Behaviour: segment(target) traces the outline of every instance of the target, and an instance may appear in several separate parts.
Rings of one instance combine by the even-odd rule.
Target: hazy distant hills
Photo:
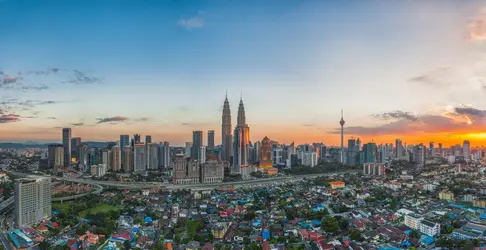
[[[2,143],[0,141],[0,148],[13,148],[17,149],[28,148],[46,148],[51,144],[55,144],[53,143],[37,143],[33,142],[17,143],[6,142]],[[106,147],[111,143],[115,143],[113,142],[82,142],[87,144],[90,147],[100,147],[98,148]]]

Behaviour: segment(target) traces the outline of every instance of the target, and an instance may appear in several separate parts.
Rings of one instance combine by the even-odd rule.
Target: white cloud
[[[199,16],[195,16],[195,17],[184,19],[180,19],[176,24],[187,29],[188,30],[196,29],[197,28],[201,28],[205,26],[205,20],[203,17]]]

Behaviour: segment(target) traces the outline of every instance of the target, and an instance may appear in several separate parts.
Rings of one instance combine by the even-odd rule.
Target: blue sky
[[[484,46],[480,30],[473,30],[476,35],[471,38],[470,24],[483,18],[481,2],[467,1],[416,2],[410,1],[80,1],[24,1],[2,0],[0,4],[0,68],[6,76],[13,77],[24,71],[21,84],[32,86],[48,86],[43,90],[29,90],[9,87],[0,90],[3,99],[14,99],[18,102],[33,100],[39,102],[28,110],[23,110],[18,106],[8,111],[22,117],[0,124],[0,140],[17,140],[29,138],[43,140],[58,139],[58,128],[79,122],[84,124],[73,129],[80,136],[97,140],[113,140],[121,132],[151,134],[159,140],[169,139],[178,144],[190,139],[192,130],[220,129],[220,108],[227,89],[236,121],[236,106],[242,93],[247,110],[247,118],[255,141],[265,136],[285,142],[293,140],[304,142],[321,141],[335,143],[337,139],[333,134],[341,109],[345,110],[347,125],[356,128],[350,130],[357,136],[379,138],[381,133],[367,134],[356,127],[377,128],[394,121],[379,119],[372,115],[395,111],[409,112],[415,115],[443,115],[448,109],[465,106],[480,109],[486,108],[482,88]],[[25,75],[30,70],[48,70],[52,68],[64,69],[63,73],[45,75]],[[96,77],[96,81],[68,81],[74,77],[74,69],[86,76]],[[123,121],[101,124],[98,118],[125,117]],[[431,74],[426,83],[420,76]],[[43,101],[55,101],[48,105],[37,104]],[[401,136],[396,131],[385,136]]]

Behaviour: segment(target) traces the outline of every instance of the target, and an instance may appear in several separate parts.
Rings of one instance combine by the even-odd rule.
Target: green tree
[[[349,229],[348,232],[349,237],[353,240],[355,241],[359,241],[363,240],[362,235],[361,237],[361,232],[359,230],[355,229]]]
[[[125,240],[123,244],[124,249],[129,250],[127,249],[131,249],[131,245],[130,241],[126,240]]]
[[[419,239],[421,235],[420,232],[416,231],[418,230],[413,230],[412,232],[411,230],[410,237],[415,239]]]
[[[325,231],[331,233],[335,233],[339,230],[339,226],[337,221],[335,217],[328,215],[323,219],[321,223]]]
[[[40,242],[39,246],[40,250],[47,250],[49,249],[49,245],[47,241],[43,240],[45,241]]]

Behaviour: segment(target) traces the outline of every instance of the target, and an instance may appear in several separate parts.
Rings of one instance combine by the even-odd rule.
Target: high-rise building
[[[439,156],[442,156],[442,152],[443,154],[442,149],[442,143],[438,143],[438,152]]]
[[[204,164],[206,161],[206,147],[202,146],[201,146],[199,150],[198,159],[197,159],[199,163],[200,164]]]
[[[139,134],[135,134],[134,137],[134,142],[133,140],[134,144],[140,144],[141,142],[141,135]]]
[[[112,158],[111,151],[111,150],[106,148],[102,148],[104,149],[101,149],[100,154],[101,161],[97,164],[104,164],[105,166],[105,170],[111,170],[112,163],[111,165]]]
[[[140,143],[136,144],[134,144],[133,152],[133,156],[134,172],[138,172],[145,171],[146,169],[146,148],[144,144]]]
[[[170,156],[170,147],[169,142],[166,141],[162,144],[161,142],[159,149],[159,166],[162,168],[169,168],[171,159]]]
[[[150,135],[146,135],[145,140],[145,144],[149,144],[152,143],[152,136]]]
[[[201,131],[193,131],[193,142],[191,152],[191,158],[194,159],[198,160],[200,157],[200,150],[203,145],[203,132]]]
[[[223,182],[224,176],[224,170],[228,162],[222,161],[217,161],[211,160],[201,165],[201,183],[219,183]]]
[[[48,167],[51,168],[62,166],[64,166],[64,148],[62,144],[52,144],[48,146]]]
[[[345,163],[344,158],[344,126],[345,122],[343,118],[343,112],[342,110],[342,114],[340,122],[339,122],[341,126],[341,138],[340,155],[340,163],[344,164]]]
[[[270,139],[268,137],[264,137],[261,143],[260,154],[259,153],[260,157],[259,164],[261,169],[268,169],[273,167],[272,147],[272,143]]]
[[[69,128],[63,128],[62,131],[62,139],[64,150],[64,167],[66,167],[70,166],[71,160],[71,129]]]
[[[462,154],[461,146],[458,144],[456,144],[453,148],[453,152],[455,157],[457,157],[462,155],[461,152]]]
[[[124,149],[126,146],[130,146],[130,136],[128,135],[120,135],[120,149]]]
[[[191,156],[192,149],[193,143],[191,142],[186,142],[185,145],[184,157],[186,158],[190,158]]]
[[[76,137],[71,139],[71,151],[72,157],[75,157],[77,161],[78,159],[77,150],[79,145],[81,144],[81,139],[80,137]]]
[[[429,146],[428,155],[432,157],[433,156],[435,155],[435,151],[434,153],[435,149],[434,146],[434,142],[429,142]]]
[[[471,158],[470,142],[467,140],[466,139],[463,143],[463,156],[465,160],[470,160]]]
[[[252,163],[254,164],[258,162],[260,162],[261,158],[261,154],[262,142],[258,141],[254,143],[253,148],[253,152],[254,156],[253,157],[253,161]]]
[[[148,144],[147,145],[147,169],[150,170],[154,170],[158,169],[159,165],[159,144],[154,143],[150,143]]]
[[[354,139],[349,139],[348,141],[347,158],[347,165],[354,166],[356,165],[356,153],[357,155],[356,146],[356,140]]]
[[[386,167],[385,164],[381,163],[365,163],[363,166],[363,175],[376,175],[378,176],[385,175],[386,171]]]
[[[15,182],[15,214],[16,226],[19,227],[29,226],[50,218],[51,216],[51,204],[52,190],[50,178],[40,178],[38,179],[20,179]]]
[[[133,159],[133,151],[131,146],[130,148],[129,144],[122,149],[122,155],[121,153],[122,161],[122,167],[125,173],[129,173],[133,171],[134,170]]]
[[[415,145],[413,155],[414,161],[419,167],[423,167],[425,166],[426,152],[426,147],[422,144],[420,144],[416,146]]]
[[[174,159],[171,163],[171,166],[173,170],[173,179],[172,177],[173,184],[195,184],[199,183],[199,165],[197,160],[190,159],[186,159],[183,154],[177,154]]]
[[[214,149],[215,145],[214,136],[214,130],[209,130],[208,133],[208,137],[207,148],[211,150]]]
[[[112,156],[111,165],[111,170],[116,172],[117,171],[121,170],[121,151],[119,146],[117,145],[115,146],[113,146],[111,150],[112,151],[111,158]]]
[[[405,149],[403,145],[401,140],[400,139],[396,139],[395,148],[395,158],[400,158],[405,156]]]
[[[234,143],[233,150],[234,148],[233,159],[233,167],[231,172],[235,174],[239,174],[241,166],[247,166],[248,164],[249,147],[250,129],[246,122],[246,118],[244,106],[242,99],[240,99],[239,107],[238,108],[237,125],[234,132]]]
[[[230,162],[232,154],[233,144],[231,120],[231,112],[230,107],[227,96],[226,95],[224,102],[222,114],[222,132],[221,141],[222,139],[221,146],[222,144],[221,153],[221,157],[223,161],[227,161]]]
[[[78,153],[78,166],[82,169],[83,169],[87,166],[88,162],[88,147],[86,143],[81,143],[78,147],[77,151]]]
[[[363,145],[363,150],[365,158],[365,163],[375,163],[377,160],[377,150],[376,143],[368,143]]]

